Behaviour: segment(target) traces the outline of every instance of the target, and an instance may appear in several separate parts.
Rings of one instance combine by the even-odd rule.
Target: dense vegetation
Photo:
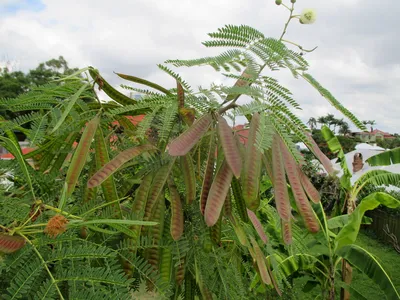
[[[400,206],[400,202],[385,192],[375,192],[362,198],[357,197],[367,184],[399,184],[400,175],[382,171],[367,173],[351,185],[349,171],[344,162],[340,185],[343,201],[328,218],[320,201],[320,194],[303,171],[304,158],[296,149],[294,139],[303,141],[334,179],[335,173],[329,160],[320,150],[306,127],[292,111],[301,108],[288,89],[279,83],[268,71],[288,71],[296,78],[306,82],[363,131],[365,126],[310,74],[308,64],[302,55],[286,46],[295,44],[284,39],[289,23],[298,18],[303,25],[315,21],[314,11],[307,10],[298,16],[294,14],[294,1],[288,6],[276,0],[290,15],[279,39],[266,37],[262,32],[248,26],[228,25],[209,35],[210,40],[203,43],[206,47],[229,48],[217,56],[188,60],[170,60],[158,67],[176,81],[176,88],[170,89],[134,76],[116,73],[120,78],[146,87],[124,87],[146,95],[139,101],[129,98],[111,86],[94,67],[89,67],[44,86],[32,87],[29,92],[12,99],[0,99],[0,107],[7,111],[6,120],[0,123],[0,141],[16,158],[11,161],[0,161],[1,168],[12,172],[13,187],[0,190],[0,273],[0,289],[5,299],[165,299],[247,299],[274,298],[291,292],[295,278],[306,278],[308,290],[315,290],[323,299],[334,299],[340,294],[343,299],[360,296],[351,279],[353,266],[378,285],[388,299],[399,299],[398,291],[376,257],[355,243],[361,223],[369,222],[363,214],[381,204],[394,208]],[[215,85],[195,91],[171,67],[209,66],[233,81],[233,86]],[[327,126],[320,129],[332,153],[340,158],[344,155],[343,148]],[[240,116],[248,118],[249,136],[244,138],[230,127],[228,121]],[[24,133],[37,150],[23,155],[14,133],[17,129]],[[112,100],[107,102],[99,100],[95,89],[103,90]],[[244,105],[237,104],[239,97],[248,97],[251,101]],[[131,123],[132,118],[145,115],[139,124]],[[302,52],[311,52],[299,46]]]

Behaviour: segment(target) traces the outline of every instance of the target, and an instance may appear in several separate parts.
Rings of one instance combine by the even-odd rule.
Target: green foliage
[[[177,83],[178,88],[168,89],[150,81],[129,75],[117,74],[121,78],[157,91],[143,90],[146,95],[139,101],[130,98],[112,86],[92,67],[70,72],[68,76],[53,83],[34,87],[27,93],[12,99],[0,99],[0,109],[21,115],[0,122],[0,133],[6,135],[15,130],[22,131],[37,150],[24,156],[11,138],[1,138],[18,160],[7,165],[14,177],[11,190],[0,191],[0,221],[1,232],[18,236],[26,240],[26,245],[20,251],[6,256],[2,264],[0,288],[6,298],[73,299],[124,299],[154,295],[159,298],[176,299],[183,295],[187,298],[244,299],[276,298],[293,277],[305,272],[320,279],[323,288],[332,290],[332,284],[321,277],[330,277],[337,266],[331,264],[341,258],[332,247],[335,233],[329,229],[321,206],[315,206],[322,230],[312,236],[315,240],[311,246],[302,241],[306,235],[302,228],[307,221],[297,215],[293,222],[290,215],[306,205],[310,217],[315,215],[306,196],[297,205],[287,197],[288,216],[284,225],[269,200],[262,198],[273,185],[271,149],[276,141],[283,141],[278,150],[287,149],[291,164],[286,173],[298,177],[299,168],[304,159],[295,147],[294,140],[310,144],[306,125],[292,112],[302,107],[293,94],[274,78],[265,76],[262,71],[286,69],[296,78],[308,81],[334,105],[356,124],[361,123],[305,71],[310,67],[302,55],[289,49],[282,39],[270,38],[250,26],[228,25],[209,35],[210,40],[203,43],[207,47],[226,47],[220,55],[196,59],[166,61],[174,67],[210,66],[225,77],[237,80],[233,86],[211,84],[209,88],[201,87],[195,91],[183,77],[167,65],[157,66]],[[241,116],[253,120],[251,134],[245,147],[229,135],[224,147],[216,129],[226,115],[234,121]],[[212,191],[203,197],[207,200],[205,218],[199,208],[199,200],[209,151],[210,137],[216,141],[216,158],[207,169]],[[67,63],[61,59],[40,66],[35,74],[67,70]],[[245,178],[248,185],[237,179],[233,184],[235,210],[229,208],[232,168],[244,164],[244,171],[236,170],[235,176]],[[95,85],[113,100],[107,103],[102,102],[94,91]],[[359,219],[351,215],[343,230],[359,226]],[[335,138],[331,135],[328,144],[343,155],[343,151]],[[281,189],[286,196],[285,171],[282,164]],[[129,123],[133,116],[146,115],[139,124]],[[246,212],[250,207],[254,211],[249,224]],[[243,96],[248,98],[247,104],[240,105],[237,100]],[[231,146],[237,150],[226,165]],[[259,185],[261,178],[268,178],[270,184]],[[180,234],[171,237],[171,226]],[[218,222],[204,222],[208,215]],[[266,244],[265,231],[271,238]],[[101,183],[103,189],[92,189]],[[111,174],[113,183],[106,183]],[[79,76],[87,71],[90,76]],[[180,213],[172,212],[174,206]],[[293,245],[283,244],[293,240]]]
[[[370,157],[367,161],[371,166],[380,166],[385,165],[396,164],[400,163],[400,148],[396,148],[389,151],[386,151],[374,156]]]

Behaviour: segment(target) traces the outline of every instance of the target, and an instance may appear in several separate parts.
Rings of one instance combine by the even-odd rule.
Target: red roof
[[[371,134],[382,134],[380,135],[391,137],[392,135],[390,133],[384,132],[380,130],[378,130],[376,129],[372,131]]]
[[[379,134],[383,136],[385,137],[383,138],[394,138],[394,136],[387,132],[384,132],[380,130],[376,129],[375,130],[368,132],[354,132],[354,134],[367,135],[374,135]]]
[[[245,125],[237,125],[233,127],[233,130],[239,135],[239,139],[241,143],[246,144],[247,144],[248,137],[249,133],[249,129],[245,129]]]
[[[130,120],[133,125],[137,125],[139,123],[144,119],[145,115],[138,115],[136,116],[124,116],[129,120]],[[112,124],[115,125],[119,125],[119,122],[117,121],[113,121]]]
[[[11,153],[8,153],[4,154],[0,154],[0,159],[8,160],[13,159],[14,159],[14,157]],[[34,148],[21,148],[22,152],[23,155],[24,153],[24,155],[36,149]]]

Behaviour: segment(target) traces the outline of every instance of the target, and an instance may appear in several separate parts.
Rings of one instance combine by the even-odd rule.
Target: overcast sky
[[[288,15],[284,8],[276,6],[274,0],[157,0],[67,0],[0,0],[0,62],[8,59],[18,61],[17,68],[24,71],[35,67],[41,62],[63,55],[72,67],[94,66],[100,70],[104,77],[116,86],[122,83],[112,72],[121,72],[143,77],[171,88],[175,84],[167,75],[158,70],[156,64],[169,59],[197,58],[216,54],[215,49],[207,49],[200,43],[207,39],[207,34],[226,24],[244,24],[253,26],[272,37],[279,37]],[[295,11],[299,13],[305,8],[314,8],[319,16],[313,25],[302,25],[295,21],[291,23],[286,38],[308,48],[319,47],[315,52],[305,55],[311,66],[309,72],[361,120],[376,120],[376,128],[391,132],[400,132],[400,27],[397,21],[400,10],[400,2],[391,0],[297,0]],[[279,80],[291,89],[303,110],[296,113],[305,121],[312,116],[316,117],[329,113],[342,117],[310,86],[302,80],[294,80],[286,70],[279,73]],[[189,69],[178,69],[183,78],[194,87],[200,85],[207,87],[213,82],[221,82],[222,78],[209,67]]]

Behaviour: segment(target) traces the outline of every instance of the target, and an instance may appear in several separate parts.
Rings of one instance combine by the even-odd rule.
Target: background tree
[[[0,100],[4,100],[0,102],[0,117],[7,119],[16,118],[14,117],[31,114],[32,110],[16,111],[10,107],[8,100],[9,99],[15,98],[26,92],[32,91],[35,87],[50,83],[53,79],[72,74],[78,70],[78,68],[70,68],[63,56],[59,56],[57,59],[53,59],[39,64],[36,68],[29,71],[26,74],[20,71],[10,72],[6,69],[0,71]],[[28,122],[22,127],[29,128],[31,122]],[[23,140],[25,138],[24,133],[18,136]]]
[[[326,116],[322,116],[318,118],[317,121],[320,125],[321,123],[321,127],[323,125],[328,125],[328,122]]]
[[[315,129],[317,125],[317,120],[313,117],[311,117],[308,121],[307,123],[310,127],[311,131]]]
[[[350,127],[348,123],[342,120],[341,125],[340,123],[339,133],[343,135],[344,136],[345,136],[351,133]]]

